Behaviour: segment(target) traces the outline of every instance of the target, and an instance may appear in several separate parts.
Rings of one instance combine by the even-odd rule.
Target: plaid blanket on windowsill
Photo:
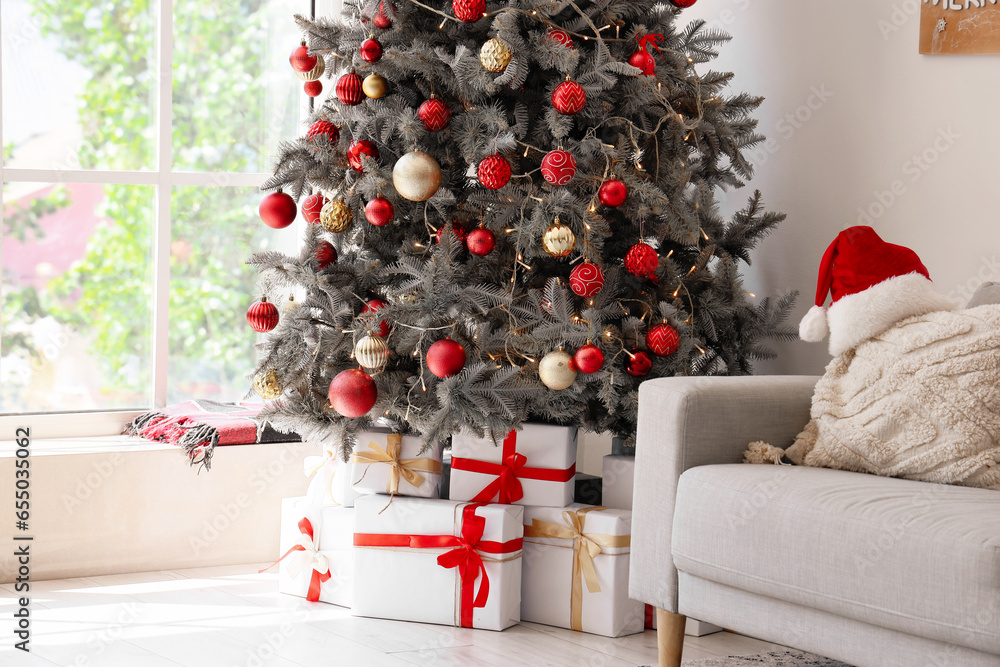
[[[300,440],[298,435],[278,432],[266,422],[261,423],[255,420],[263,405],[259,403],[224,403],[208,400],[192,400],[173,405],[141,415],[125,426],[124,434],[175,444],[183,448],[192,465],[199,465],[208,470],[215,447],[224,445],[245,444],[260,444],[280,442],[296,442]]]

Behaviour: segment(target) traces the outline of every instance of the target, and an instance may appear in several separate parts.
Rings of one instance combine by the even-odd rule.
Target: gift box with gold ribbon
[[[644,604],[628,598],[631,511],[574,504],[563,508],[525,507],[524,558],[522,581],[522,620],[612,637],[642,632],[644,627]]]
[[[443,468],[442,460],[443,445],[434,446],[421,453],[424,444],[418,437],[371,430],[358,433],[358,444],[350,458],[351,472],[351,489],[358,494],[383,494],[430,498],[439,498]]]
[[[364,496],[356,500],[354,602],[353,611],[355,615],[502,631],[519,621],[521,589],[522,507],[400,497],[387,506],[384,499],[376,496]]]

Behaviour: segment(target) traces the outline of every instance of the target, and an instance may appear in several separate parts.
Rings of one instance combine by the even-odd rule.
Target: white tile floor
[[[481,667],[548,666],[629,667],[656,662],[656,632],[612,639],[533,624],[520,624],[501,633],[353,617],[348,610],[277,593],[277,574],[256,574],[262,565],[233,566],[35,582],[31,585],[31,655],[15,650],[9,623],[16,604],[13,585],[0,585],[0,665],[14,667],[117,667],[177,667],[299,667],[376,667],[402,665]],[[726,632],[699,638],[687,637],[684,656],[687,660],[781,650],[778,646]]]

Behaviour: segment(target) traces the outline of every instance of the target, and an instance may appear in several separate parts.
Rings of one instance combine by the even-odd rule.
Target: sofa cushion
[[[673,556],[677,570],[758,594],[822,610],[894,630],[1000,654],[1000,492],[881,477],[845,471],[792,466],[711,465],[690,469],[680,476],[672,535]]]

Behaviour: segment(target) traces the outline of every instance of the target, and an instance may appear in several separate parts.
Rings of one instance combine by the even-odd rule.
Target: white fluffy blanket
[[[835,468],[932,482],[1000,489],[1000,305],[985,305],[970,310],[934,312],[901,320],[883,332],[834,357],[814,390],[810,422],[785,452],[764,443],[752,443],[745,457],[748,462],[776,461],[783,454],[799,465]]]

